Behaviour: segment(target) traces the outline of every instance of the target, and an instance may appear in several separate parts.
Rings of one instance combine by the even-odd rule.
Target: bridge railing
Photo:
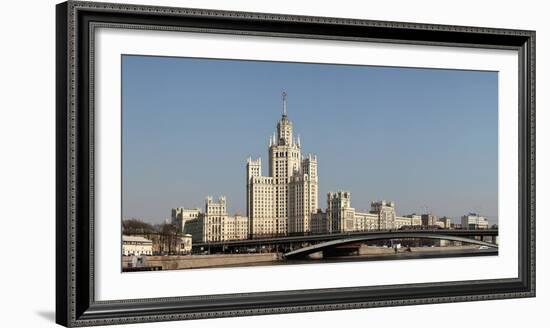
[[[314,242],[322,240],[330,240],[354,236],[370,235],[374,235],[392,233],[399,233],[412,234],[421,232],[422,233],[432,233],[446,235],[471,236],[498,236],[498,229],[430,229],[408,230],[390,229],[388,230],[376,230],[354,231],[341,233],[323,234],[315,234],[305,233],[272,237],[256,238],[236,240],[231,240],[211,241],[199,243],[194,243],[193,247],[216,246],[248,245],[271,244],[293,242],[305,242],[310,241]]]

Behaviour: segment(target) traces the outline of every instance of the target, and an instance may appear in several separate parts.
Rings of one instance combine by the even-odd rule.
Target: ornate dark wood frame
[[[71,1],[57,5],[56,105],[57,109],[57,163],[56,194],[57,198],[56,259],[56,322],[65,326],[83,326],[188,319],[374,307],[526,297],[535,297],[535,32],[531,31],[333,18],[222,11]],[[270,37],[286,37],[397,43],[416,45],[443,45],[447,46],[513,49],[519,53],[519,127],[519,251],[519,278],[379,286],[269,292],[147,299],[135,299],[111,301],[96,301],[94,297],[94,165],[93,39],[95,27],[103,27],[259,35]]]

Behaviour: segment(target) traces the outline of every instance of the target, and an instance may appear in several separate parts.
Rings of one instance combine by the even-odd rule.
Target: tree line
[[[176,225],[171,223],[153,224],[139,220],[139,219],[132,218],[130,219],[126,219],[122,221],[122,231],[123,235],[141,236],[147,239],[152,240],[153,244],[153,254],[175,254],[179,251],[180,234]]]

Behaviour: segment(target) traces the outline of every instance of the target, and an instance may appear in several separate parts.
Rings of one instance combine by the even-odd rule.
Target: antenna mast
[[[286,91],[284,91],[282,92],[283,102],[283,116],[287,116],[287,95]]]

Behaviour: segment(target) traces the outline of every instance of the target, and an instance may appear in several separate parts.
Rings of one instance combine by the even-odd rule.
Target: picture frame
[[[529,297],[535,297],[535,31],[334,18],[239,12],[76,1],[57,4],[56,45],[56,262],[56,322],[64,326],[84,326],[208,318],[331,310]],[[518,262],[518,277],[508,278],[384,285],[292,290],[113,300],[97,300],[95,296],[96,278],[95,204],[96,188],[94,183],[96,146],[95,142],[94,89],[94,33],[98,27],[106,27],[178,32],[190,30],[199,33],[217,33],[233,35],[253,35],[267,38],[280,37],[307,39],[398,44],[404,46],[422,45],[455,48],[504,49],[516,52],[518,57]]]

